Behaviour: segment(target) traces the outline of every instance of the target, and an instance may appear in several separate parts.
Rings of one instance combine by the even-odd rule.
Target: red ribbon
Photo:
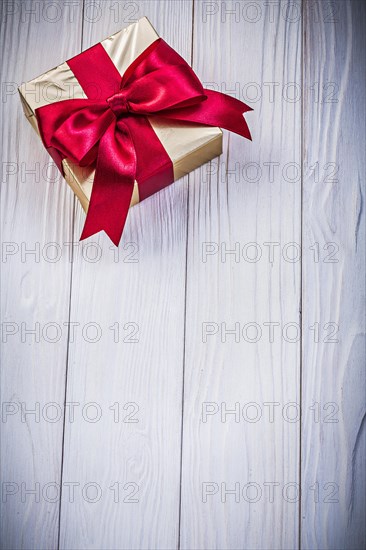
[[[157,39],[131,64],[122,77],[101,44],[96,45],[67,62],[89,99],[71,99],[53,103],[36,109],[36,115],[40,132],[45,146],[57,157],[70,159],[80,166],[95,165],[96,170],[89,207],[81,239],[86,238],[102,230],[107,233],[115,245],[119,244],[131,200],[135,180],[138,181],[140,198],[142,199],[172,182],[174,178],[172,162],[150,124],[147,116],[159,115],[169,119],[222,127],[251,140],[250,133],[242,113],[253,110],[237,99],[218,92],[204,89],[198,78],[183,58],[161,39]]]

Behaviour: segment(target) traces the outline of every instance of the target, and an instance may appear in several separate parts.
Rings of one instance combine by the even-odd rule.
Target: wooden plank
[[[80,324],[74,343],[70,345],[67,401],[80,403],[76,410],[74,422],[66,422],[63,481],[79,483],[75,490],[75,501],[71,503],[68,491],[63,493],[62,502],[60,547],[65,548],[171,549],[177,547],[179,509],[183,355],[187,209],[187,182],[186,178],[131,209],[120,247],[118,262],[111,242],[102,236],[93,237],[81,245],[74,262],[71,319]],[[125,3],[102,2],[102,15],[95,23],[85,20],[83,49],[141,17],[147,16],[160,34],[186,58],[190,59],[192,2],[167,2],[130,2],[134,10],[133,15],[123,13]],[[96,323],[101,332],[100,340],[95,343],[82,339],[81,332],[90,323]],[[94,243],[88,254],[99,250],[102,258],[95,263],[86,260],[88,243]],[[81,232],[84,215],[78,207],[75,234],[76,242]],[[93,423],[86,419],[98,411],[102,413],[100,421]],[[97,402],[96,408],[86,407],[83,418],[82,410],[88,402]],[[118,342],[114,342],[116,326],[119,331]],[[114,16],[119,5],[122,11],[119,17]],[[99,495],[100,499],[94,503],[87,501]],[[119,408],[119,420],[115,417]]]
[[[2,153],[2,193],[1,206],[2,228],[2,345],[1,358],[2,440],[1,451],[2,473],[2,513],[1,544],[3,549],[57,548],[60,503],[58,487],[60,483],[66,360],[67,356],[67,327],[63,324],[68,321],[71,267],[67,244],[72,240],[72,215],[73,195],[55,169],[50,166],[51,160],[23,113],[17,87],[76,53],[80,47],[81,25],[81,6],[74,3],[72,10],[54,2],[6,2],[1,5],[2,97],[1,149]]]
[[[290,261],[300,240],[300,210],[301,188],[299,176],[301,124],[301,106],[299,101],[291,101],[292,94],[301,83],[301,18],[292,23],[283,14],[284,3],[260,6],[258,13],[246,14],[244,2],[209,4],[197,2],[195,8],[193,55],[195,69],[204,82],[223,92],[230,93],[252,105],[255,111],[246,116],[253,134],[253,144],[225,132],[224,154],[215,162],[194,174],[189,187],[189,208],[185,374],[181,530],[181,549],[296,548],[298,542],[299,422],[290,422],[298,408],[288,403],[299,403],[299,342],[295,336],[299,336],[300,263]],[[272,343],[267,323],[273,323],[274,337]],[[269,261],[269,250],[273,246],[273,261]],[[226,335],[225,330],[238,331]]]
[[[303,490],[302,507],[302,548],[361,549],[365,543],[365,476],[364,461],[366,444],[365,435],[365,327],[364,323],[365,303],[364,275],[365,271],[365,126],[364,122],[365,98],[365,4],[357,1],[325,2],[305,2],[305,38],[304,51],[305,71],[304,138],[305,168],[303,226],[304,253],[303,270],[303,398],[302,469]]]

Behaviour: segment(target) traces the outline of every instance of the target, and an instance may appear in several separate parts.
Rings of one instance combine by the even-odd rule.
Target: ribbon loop
[[[129,208],[135,180],[152,182],[159,178],[163,185],[173,182],[173,165],[164,148],[154,132],[148,120],[149,115],[161,115],[168,119],[193,122],[211,126],[219,126],[251,139],[243,113],[252,109],[239,100],[221,93],[205,90],[198,78],[183,58],[162,40],[158,38],[132,63],[122,77],[100,43],[67,62],[85,92],[95,78],[99,79],[103,99],[74,99],[51,103],[35,110],[41,136],[46,148],[53,148],[61,158],[68,158],[82,166],[94,164],[96,168],[91,197],[82,239],[104,230],[115,244],[119,243]],[[94,70],[90,71],[90,64]]]

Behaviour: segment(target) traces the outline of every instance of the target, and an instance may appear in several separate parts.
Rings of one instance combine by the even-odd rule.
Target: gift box
[[[221,103],[227,96],[203,89],[197,77],[183,59],[159,37],[148,19],[145,17],[80,54],[19,87],[24,112],[88,215],[81,239],[104,229],[116,245],[120,239],[128,208],[134,205],[220,154],[222,150],[222,130],[216,125],[225,116],[230,119],[239,114],[243,120],[220,125],[249,138],[250,134],[243,116],[250,108],[233,98],[231,103]],[[224,111],[218,116],[217,110]]]

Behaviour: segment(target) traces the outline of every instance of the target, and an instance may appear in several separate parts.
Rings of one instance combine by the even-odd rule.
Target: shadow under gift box
[[[222,153],[222,132],[220,128],[168,120],[159,116],[147,117],[152,127],[170,158],[172,162],[175,181],[195,169]],[[20,86],[19,90],[24,112],[34,129],[39,134],[35,111],[39,107],[52,103],[68,99],[78,99],[87,97],[67,63],[65,62],[34,79]],[[145,17],[100,42],[122,76],[131,63],[149,46],[159,37],[149,20]],[[85,212],[87,212],[92,190],[95,171],[93,167],[80,167],[68,159],[62,159],[62,165],[65,179],[77,196]],[[140,201],[138,183],[135,181],[130,207],[136,204]]]

